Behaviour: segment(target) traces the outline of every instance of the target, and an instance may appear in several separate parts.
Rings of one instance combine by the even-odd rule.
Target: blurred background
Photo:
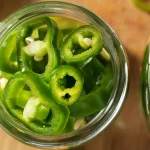
[[[116,120],[101,134],[85,145],[75,149],[78,150],[150,150],[150,134],[147,129],[144,118],[141,105],[140,82],[140,70],[144,52],[145,48],[146,42],[150,34],[150,14],[146,13],[135,7],[131,0],[61,0],[64,1],[69,2],[83,6],[89,9],[97,14],[113,27],[120,39],[128,56],[130,67],[130,81],[129,92],[124,106]],[[43,0],[0,0],[0,22],[5,18],[11,13],[20,8],[33,3],[38,2],[45,1]],[[39,150],[41,149],[31,147],[23,144],[11,137],[0,128],[0,150]]]

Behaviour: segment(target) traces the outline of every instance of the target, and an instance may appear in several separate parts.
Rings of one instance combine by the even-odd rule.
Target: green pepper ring
[[[77,101],[80,96],[82,92],[83,88],[84,79],[80,71],[74,67],[69,65],[63,65],[65,66],[61,66],[54,70],[50,77],[49,85],[50,85],[51,92],[53,96],[54,99],[59,103],[65,105],[71,105]]]
[[[76,29],[65,38],[63,43],[62,44],[60,49],[61,57],[69,64],[79,64],[79,65],[84,63],[90,58],[96,55],[101,51],[102,47],[102,39],[100,31],[98,29],[91,25],[85,25]],[[91,44],[88,45],[90,46],[85,46],[87,45],[83,42],[84,38],[87,38],[91,40]],[[76,50],[74,49],[74,45],[80,45],[80,46],[82,50],[80,50],[81,52],[82,53],[78,53],[78,52],[80,48],[78,46]],[[73,52],[74,50],[77,54],[74,55]]]
[[[19,120],[24,123],[24,125],[28,127],[30,130],[43,135],[58,134],[60,134],[62,132],[66,125],[69,117],[69,111],[67,107],[62,105],[60,105],[53,100],[48,87],[45,83],[40,77],[40,76],[34,73],[30,72],[25,72],[21,73],[17,73],[11,77],[6,86],[4,90],[2,101],[5,107],[10,114]],[[46,107],[50,109],[52,113],[52,119],[48,120],[48,122],[46,121],[41,122],[36,120],[30,121],[25,120],[23,116],[23,110],[16,105],[15,101],[17,100],[15,96],[16,96],[16,92],[18,92],[18,94],[23,87],[25,83],[26,84],[30,87],[32,95],[35,97],[37,97],[41,100],[41,104]]]
[[[46,66],[45,67],[45,72],[40,75],[47,81],[49,75],[60,63],[60,56],[59,52],[57,48],[58,41],[57,36],[58,32],[57,30],[56,23],[51,20],[47,17],[44,17],[40,18],[33,20],[25,25],[24,26],[24,27],[20,29],[17,40],[17,47],[18,63],[21,65],[19,66],[21,70],[31,71],[32,70],[31,65],[31,56],[28,56],[23,50],[24,45],[25,47],[25,38],[28,38],[26,37],[31,36],[32,30],[33,30],[44,25],[47,25],[48,27],[46,35],[44,41],[45,41],[47,46],[48,62]]]

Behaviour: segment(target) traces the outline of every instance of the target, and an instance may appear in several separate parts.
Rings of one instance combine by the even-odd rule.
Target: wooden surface
[[[72,2],[86,7],[90,9],[99,15],[112,26],[120,38],[128,55],[130,66],[130,83],[128,96],[126,100],[125,104],[121,112],[118,117],[108,129],[87,144],[82,147],[75,149],[78,150],[150,150],[150,133],[148,133],[143,114],[141,106],[140,84],[139,80],[140,76],[140,68],[143,56],[145,45],[147,39],[150,34],[150,15],[147,14],[139,10],[132,4],[131,0],[72,0]],[[38,2],[38,0],[0,0],[0,21],[6,17],[12,12],[21,7],[27,5],[31,3]],[[0,129],[0,150],[38,150],[37,148],[33,148],[23,144],[17,141]]]

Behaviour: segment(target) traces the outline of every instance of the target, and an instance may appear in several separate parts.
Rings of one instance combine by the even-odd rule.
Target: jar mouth
[[[70,3],[54,1],[48,2],[42,2],[28,6],[19,10],[15,12],[11,15],[6,18],[0,25],[0,37],[1,39],[0,44],[8,33],[18,26],[26,21],[35,17],[48,15],[49,16],[57,16],[70,18],[78,20],[84,22],[88,24],[92,24],[99,28],[103,38],[103,42],[107,45],[106,49],[109,51],[111,58],[114,72],[115,84],[108,103],[102,112],[98,113],[96,117],[91,120],[85,127],[79,130],[70,133],[54,136],[43,136],[31,133],[31,132],[23,128],[13,120],[9,117],[8,113],[4,111],[0,104],[0,122],[3,129],[10,134],[16,138],[23,142],[37,147],[48,148],[68,147],[72,147],[80,145],[90,140],[94,137],[100,133],[110,125],[110,124],[115,118],[121,109],[122,106],[127,94],[128,84],[128,67],[126,55],[120,42],[117,36],[112,28],[102,19],[92,12],[85,8]],[[6,121],[6,115],[8,116]]]

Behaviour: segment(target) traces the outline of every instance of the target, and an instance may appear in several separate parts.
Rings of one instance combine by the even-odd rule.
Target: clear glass
[[[69,133],[56,136],[43,136],[34,134],[22,126],[18,123],[4,110],[1,104],[0,107],[0,124],[3,129],[11,135],[24,143],[29,144],[36,147],[47,148],[65,148],[78,146],[90,140],[103,131],[111,124],[118,114],[122,107],[127,94],[128,86],[128,67],[127,58],[122,46],[117,36],[112,28],[102,19],[95,14],[88,10],[82,7],[67,3],[61,2],[56,2],[53,1],[49,2],[44,2],[31,5],[21,9],[6,18],[0,25],[0,45],[8,34],[13,30],[18,27],[22,24],[31,19],[43,16],[56,16],[65,17],[77,20],[86,24],[92,24],[97,27],[100,31],[102,35],[103,41],[105,48],[109,53],[111,57],[112,64],[114,72],[115,82],[113,90],[108,103],[104,110],[102,112],[98,113],[96,117],[91,120],[85,127],[79,130]]]
[[[143,110],[145,117],[147,125],[147,126],[150,132],[150,43],[148,43],[146,47],[143,59],[141,73],[141,88],[142,102]]]

